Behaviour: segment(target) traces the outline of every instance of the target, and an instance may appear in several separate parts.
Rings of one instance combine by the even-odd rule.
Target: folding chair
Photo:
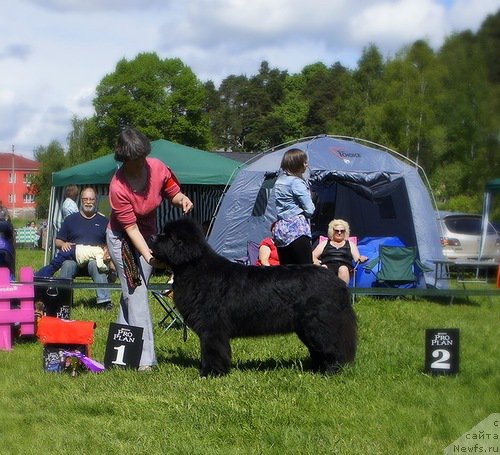
[[[153,296],[164,310],[165,314],[158,324],[159,326],[163,327],[164,332],[165,332],[172,328],[179,328],[183,329],[183,340],[186,341],[188,334],[188,327],[183,320],[182,316],[178,312],[170,300],[171,290],[161,291],[163,292],[151,290]]]
[[[390,287],[396,287],[405,286],[416,287],[420,277],[425,272],[433,271],[433,269],[426,266],[417,258],[417,251],[416,247],[405,247],[380,245],[379,249],[379,256],[364,265],[365,272],[374,274],[376,279],[375,286]],[[374,268],[379,265],[378,271],[375,273]]]
[[[249,263],[249,265],[256,265],[257,261],[259,257],[259,249],[260,245],[255,242],[251,241],[247,241],[247,251]]]
[[[259,252],[259,248],[260,244],[253,241],[248,241],[247,244],[247,252],[246,256],[236,259],[235,258],[235,262],[241,263],[247,265],[256,265],[256,263],[258,259]]]

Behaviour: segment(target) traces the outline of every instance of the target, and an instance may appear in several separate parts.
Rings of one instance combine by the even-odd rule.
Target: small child
[[[113,283],[116,279],[116,272],[114,264],[111,259],[107,245],[100,246],[82,245],[73,245],[69,251],[59,251],[49,264],[43,267],[34,274],[36,277],[51,277],[61,268],[64,261],[69,260],[76,261],[79,267],[85,265],[91,260],[95,260],[99,272],[104,273],[108,273],[108,281]]]

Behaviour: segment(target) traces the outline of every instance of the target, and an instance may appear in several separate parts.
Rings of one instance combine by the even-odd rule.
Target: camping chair
[[[417,251],[416,247],[406,247],[381,245],[379,248],[379,256],[364,265],[365,272],[374,274],[376,279],[375,286],[390,287],[398,287],[405,286],[416,287],[419,279],[423,272],[428,272],[433,270],[422,263],[417,257]],[[378,272],[375,273],[374,268],[379,265]]]
[[[253,241],[248,241],[247,244],[247,252],[246,256],[236,259],[235,262],[241,263],[245,265],[256,265],[259,255],[259,248],[260,244]]]
[[[183,329],[183,340],[186,341],[188,334],[188,328],[179,312],[178,312],[170,299],[171,289],[162,292],[153,290],[151,291],[153,296],[161,306],[165,312],[163,318],[159,321],[158,325],[162,327],[165,332],[172,328],[179,328]]]

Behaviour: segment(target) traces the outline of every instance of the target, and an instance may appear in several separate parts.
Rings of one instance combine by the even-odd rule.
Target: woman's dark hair
[[[303,175],[308,159],[307,155],[302,149],[294,148],[287,151],[283,156],[281,163],[281,167],[286,173],[300,177]]]
[[[149,140],[143,133],[133,128],[127,128],[122,131],[118,137],[117,144],[115,150],[115,160],[118,161],[124,162],[146,157],[151,151],[151,145]]]

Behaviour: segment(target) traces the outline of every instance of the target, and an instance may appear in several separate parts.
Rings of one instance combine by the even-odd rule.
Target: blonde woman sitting
[[[341,219],[333,219],[328,226],[328,239],[320,241],[312,253],[314,264],[320,265],[328,268],[332,270],[347,284],[349,283],[350,273],[353,269],[352,262],[365,262],[368,258],[360,254],[356,245],[348,240],[350,233],[349,224],[345,221]]]

